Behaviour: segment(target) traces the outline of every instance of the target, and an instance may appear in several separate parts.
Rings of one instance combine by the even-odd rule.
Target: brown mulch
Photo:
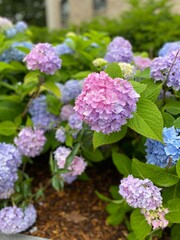
[[[118,226],[112,226],[107,224],[106,221],[107,214],[105,210],[106,203],[99,199],[95,193],[96,190],[103,194],[107,195],[110,185],[119,184],[120,176],[112,166],[109,166],[104,163],[88,169],[87,172],[90,179],[86,181],[75,180],[71,185],[66,185],[63,191],[56,192],[51,186],[45,192],[46,198],[35,204],[38,215],[37,221],[34,229],[37,231],[31,231],[26,233],[34,236],[47,238],[53,240],[126,240],[127,232],[124,225]],[[41,169],[43,163],[39,161],[39,166],[36,167],[36,181],[40,181],[44,183],[48,180],[47,165],[45,170]]]

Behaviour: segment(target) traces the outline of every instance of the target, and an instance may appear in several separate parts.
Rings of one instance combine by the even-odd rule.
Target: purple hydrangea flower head
[[[61,127],[57,129],[55,135],[55,137],[59,142],[64,143],[66,139],[65,128]]]
[[[61,94],[61,98],[60,98],[63,103],[67,103],[71,101],[72,100],[73,100],[81,93],[82,89],[81,81],[77,80],[75,80],[71,79],[73,80],[68,80],[64,85],[59,83],[57,83],[58,88],[59,87]]]
[[[65,43],[60,43],[62,44],[59,44],[55,46],[55,50],[58,56],[60,56],[66,54],[73,54],[73,50]]]
[[[22,232],[26,230],[34,224],[36,220],[37,216],[36,211],[33,205],[31,204],[30,204],[23,210],[22,208],[18,208],[17,206],[6,207],[0,210],[0,232],[7,234],[14,234]]]
[[[151,64],[151,70],[150,72],[151,76],[154,80],[155,81],[166,81],[166,83],[168,87],[172,87],[175,90],[180,90],[180,50],[176,51],[171,52],[163,57],[159,57],[154,59]]]
[[[146,179],[142,180],[138,178],[134,178],[131,174],[126,178],[122,179],[119,188],[119,192],[126,201],[131,207],[138,208],[144,208],[148,210],[154,210],[157,208],[162,205],[162,199],[160,191],[161,189],[157,187],[148,179]]]
[[[14,185],[15,182],[18,178],[17,172],[20,165],[22,161],[22,158],[19,151],[18,151],[16,147],[11,144],[1,143],[0,144],[0,188],[0,199],[5,198],[9,198],[9,196],[13,193]]]
[[[83,123],[81,119],[80,119],[78,114],[76,113],[75,113],[71,115],[68,120],[68,123],[71,128],[77,130],[81,130],[82,128],[82,123]]]
[[[33,129],[29,127],[25,127],[20,131],[18,135],[14,140],[14,142],[16,145],[21,154],[28,157],[34,157],[40,155],[40,154],[43,149],[44,145],[46,141],[46,137],[44,135],[44,131],[39,129]]]
[[[163,207],[164,206],[161,206],[156,209],[154,210],[141,209],[141,212],[145,217],[149,225],[151,225],[153,228],[153,230],[161,228],[162,229],[166,227],[167,227],[167,226],[169,222],[165,219],[165,215],[170,211],[168,209]]]
[[[104,58],[106,60],[109,62],[126,62],[128,63],[132,61],[133,59],[132,47],[129,41],[125,39],[122,37],[115,37],[110,43],[108,46],[107,52]]]
[[[8,19],[3,17],[0,17],[0,32],[1,32],[9,28],[13,27],[13,26],[12,22]]]
[[[75,156],[71,164],[67,169],[71,171],[68,173],[63,174],[62,176],[66,181],[66,176],[69,181],[70,181],[70,177],[73,176],[77,176],[83,173],[87,165],[83,158],[81,157]],[[66,163],[66,159],[70,153],[72,149],[60,146],[54,152],[54,158],[56,161],[59,168],[60,169],[64,168]]]
[[[160,50],[159,49],[158,55],[163,57],[164,56],[168,54],[173,51],[180,50],[180,41],[175,41],[177,42],[168,42],[164,44]]]
[[[76,100],[74,109],[78,114],[81,120],[82,120],[90,125],[92,130],[99,132],[100,131],[106,134],[120,130],[122,125],[124,125],[127,121],[127,119],[132,118],[132,114],[136,109],[136,102],[138,101],[139,95],[135,91],[132,86],[129,82],[123,79],[119,78],[112,79],[108,74],[102,71],[103,72],[89,74],[85,81],[84,81],[82,93],[78,96]]]
[[[30,70],[35,70],[39,69],[41,72],[52,75],[59,69],[61,68],[61,60],[56,53],[55,49],[48,43],[38,43],[38,44],[34,46],[30,53],[25,57],[23,61],[25,61],[27,64],[27,68]]]
[[[165,144],[163,144],[157,141],[151,139],[147,139],[146,144],[145,142],[147,156],[146,154],[147,163],[156,165],[161,167],[164,168],[168,166],[172,166],[175,165],[180,157],[180,129],[175,129],[174,127],[168,128],[165,127],[163,130],[163,140]]]
[[[17,32],[24,32],[28,27],[27,23],[23,21],[19,21],[15,24],[15,28]]]
[[[12,61],[18,61],[22,62],[24,57],[25,57],[25,53],[17,48],[18,47],[23,47],[28,49],[32,49],[33,45],[31,42],[14,42],[11,46],[11,47],[4,51],[0,56],[0,61],[3,61],[8,63]]]
[[[151,63],[152,60],[149,58],[147,58],[139,56],[134,56],[133,60],[137,69],[142,71],[149,67],[150,67]]]
[[[75,111],[72,105],[68,104],[64,105],[61,109],[60,117],[62,121],[65,121],[69,119],[69,117],[75,113]]]
[[[34,127],[35,128],[41,129],[45,131],[46,131],[53,128],[54,126],[55,128],[60,121],[59,117],[57,117],[54,115],[48,112],[47,109],[46,96],[42,95],[38,96],[40,97],[34,99],[32,102],[32,103],[29,108],[29,113],[31,114]]]

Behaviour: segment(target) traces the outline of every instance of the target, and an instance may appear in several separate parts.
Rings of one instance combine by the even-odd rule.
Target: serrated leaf
[[[94,132],[93,137],[93,145],[94,149],[95,149],[100,146],[113,143],[118,141],[122,139],[126,134],[127,130],[127,128],[124,124],[124,126],[122,126],[121,131],[117,132],[115,132],[108,134],[104,134],[100,132],[98,133],[99,132]]]
[[[173,122],[174,122],[174,117],[170,114],[166,112],[163,112],[162,114],[164,121],[164,126],[168,128],[173,126],[174,125],[176,127]]]
[[[102,153],[99,149],[94,149],[96,150],[92,149],[91,151],[85,148],[84,150],[83,148],[83,155],[88,159],[94,162],[99,162],[105,159],[104,158],[104,157]]]
[[[108,64],[108,65],[105,70],[106,74],[107,72],[108,74],[111,78],[123,78],[123,75],[121,70],[118,64],[116,63],[112,63]]]
[[[153,83],[155,82],[151,79],[146,79],[141,82],[147,85],[145,86],[147,86],[145,90],[142,94],[141,96],[144,98],[145,98],[152,101],[153,102],[155,102],[159,96],[162,88],[163,83]]]
[[[165,216],[166,219],[172,223],[180,223],[180,198],[177,198],[173,199],[169,201],[168,200],[168,204],[167,206],[169,211]]]
[[[176,165],[176,170],[177,174],[179,177],[180,179],[180,161],[179,159]]]
[[[2,71],[6,69],[14,69],[14,67],[10,64],[4,62],[0,62],[0,71]]]
[[[163,130],[163,121],[162,114],[154,103],[146,99],[144,99],[140,98],[139,102],[137,104],[137,110],[134,114],[133,112],[133,118],[131,118],[128,122],[128,126],[135,131],[140,134],[148,138],[163,142],[162,132]]]
[[[42,86],[46,88],[46,89],[51,91],[53,94],[59,98],[61,97],[61,93],[58,86],[52,81],[51,80],[49,81],[45,81]]]
[[[148,178],[149,179],[155,184],[161,187],[169,187],[175,185],[179,180],[178,176],[176,175],[175,175],[166,169],[162,168],[161,168],[158,166],[141,162],[136,159],[133,159],[132,162],[132,170],[133,176],[138,177],[142,179]]]
[[[145,218],[141,213],[139,209],[137,209],[133,211],[130,217],[130,221],[132,229],[133,229],[134,233],[138,240],[144,240],[146,236],[148,236],[151,230],[151,227],[147,222]]]
[[[164,105],[163,109],[164,109],[168,112],[174,115],[176,115],[180,114],[180,102],[173,100],[168,100],[168,102]]]
[[[26,84],[31,82],[35,82],[38,83],[39,79],[39,73],[35,71],[36,72],[30,72],[25,75],[24,79],[24,83]]]
[[[176,224],[172,227],[171,232],[170,239],[173,240],[179,240],[180,238],[180,224]]]
[[[145,84],[134,81],[129,81],[132,85],[134,90],[139,94],[140,94],[145,90],[147,85]]]
[[[130,159],[125,155],[121,153],[119,153],[113,152],[112,155],[113,162],[119,172],[125,176],[123,177],[127,177],[130,173],[131,175],[132,170],[131,169],[132,162],[131,159]]]
[[[176,128],[180,128],[180,117],[178,117],[175,121],[174,119],[173,126]]]
[[[13,122],[9,121],[3,121],[5,122],[1,122],[0,125],[0,134],[5,136],[9,136],[15,134],[16,132],[16,128],[17,128],[15,124]]]
[[[167,203],[166,202],[174,198],[180,198],[180,180],[178,183],[170,187],[168,187],[164,188],[162,193],[163,201],[163,202]]]
[[[1,101],[0,104],[0,120],[2,121],[11,120],[9,121],[14,121],[14,119],[22,113],[23,109],[22,105],[20,103],[12,102],[14,101],[10,101],[6,100],[8,101]]]

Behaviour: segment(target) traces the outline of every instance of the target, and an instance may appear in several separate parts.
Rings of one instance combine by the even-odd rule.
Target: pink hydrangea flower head
[[[168,220],[165,219],[165,215],[170,211],[168,209],[163,207],[164,206],[161,206],[156,209],[154,210],[141,209],[141,212],[145,217],[148,223],[148,224],[152,226],[154,230],[160,228],[162,229],[166,227],[168,224],[169,223]]]
[[[39,70],[44,73],[52,75],[59,69],[61,68],[61,60],[58,56],[55,50],[50,43],[39,43],[38,44],[34,46],[30,53],[25,57],[23,61],[25,61],[27,64],[27,68],[30,70]]]
[[[151,59],[149,58],[147,58],[139,56],[134,56],[133,60],[134,60],[135,65],[137,69],[142,71],[149,67],[150,67],[151,63]]]
[[[162,199],[160,191],[161,191],[161,188],[156,187],[149,179],[146,179],[142,180],[138,178],[134,178],[131,174],[126,178],[122,179],[119,188],[119,192],[126,201],[131,207],[138,208],[143,208],[149,210],[154,210],[160,206],[162,205]]]
[[[135,91],[132,86],[129,82],[123,79],[119,78],[112,79],[108,74],[103,71],[99,73],[93,73],[88,75],[84,82],[82,93],[78,96],[76,100],[74,109],[78,114],[81,120],[82,120],[91,126],[91,129],[98,132],[100,131],[106,134],[120,130],[122,125],[126,124],[127,120],[133,117],[133,112],[136,111],[136,102],[138,101],[139,95]]]
[[[87,164],[82,157],[76,156],[75,156],[71,164],[68,168],[69,171],[70,169],[70,172],[63,174],[62,175],[62,176],[66,182],[66,179],[68,183],[70,183],[72,179],[73,182],[76,178],[73,177],[80,175],[84,172],[84,171],[87,165]],[[54,152],[54,158],[56,161],[59,168],[59,169],[63,169],[64,168],[66,163],[66,159],[70,153],[72,149],[60,146]]]
[[[30,157],[35,157],[39,155],[43,149],[44,145],[46,141],[46,137],[44,135],[44,131],[39,129],[33,129],[29,127],[25,127],[19,132],[18,136],[14,139],[14,143],[15,143],[20,153],[25,156]]]

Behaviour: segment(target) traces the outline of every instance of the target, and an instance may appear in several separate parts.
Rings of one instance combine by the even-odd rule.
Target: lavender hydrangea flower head
[[[1,143],[0,144],[0,189],[0,199],[3,199],[11,197],[10,196],[14,191],[14,184],[15,182],[18,178],[17,172],[20,165],[22,161],[22,158],[19,152],[16,147],[11,144]]]
[[[36,220],[37,216],[36,211],[33,205],[31,204],[29,204],[24,210],[21,208],[16,207],[18,206],[6,207],[0,210],[0,232],[7,234],[14,234],[22,232],[26,230],[34,224]]]
[[[127,121],[127,119],[132,118],[133,114],[132,114],[136,109],[136,102],[138,101],[139,95],[135,91],[132,86],[129,82],[123,79],[119,78],[112,79],[108,74],[102,71],[103,72],[89,74],[85,81],[84,81],[82,93],[78,96],[76,100],[74,109],[78,114],[81,120],[82,120],[90,125],[92,130],[99,132],[100,131],[106,134],[120,130],[122,125],[124,125]]]
[[[163,207],[164,206],[161,206],[159,207],[155,210],[153,210],[141,209],[141,212],[145,217],[149,225],[151,225],[153,228],[153,230],[161,228],[162,229],[166,227],[167,227],[168,223],[169,223],[168,220],[165,219],[165,215],[170,211],[168,209]]]
[[[138,178],[134,178],[131,174],[126,178],[122,179],[119,188],[119,192],[126,201],[131,207],[138,208],[144,208],[148,210],[154,210],[157,208],[162,205],[162,199],[160,191],[161,189],[157,187],[148,179],[146,179],[142,180]]]
[[[31,114],[34,127],[34,128],[41,129],[45,131],[46,131],[53,128],[54,126],[55,128],[60,121],[60,118],[48,112],[47,109],[46,96],[42,95],[38,96],[40,97],[34,99],[32,102],[32,103],[29,108],[29,113]]]
[[[83,158],[81,157],[75,156],[71,164],[68,168],[69,171],[70,169],[70,172],[64,174],[61,176],[65,178],[63,179],[66,180],[66,178],[70,180],[72,176],[77,176],[83,173],[87,165]],[[59,168],[60,169],[64,168],[66,163],[66,159],[70,153],[71,151],[71,149],[65,147],[59,146],[54,152],[54,158],[56,161]]]
[[[64,105],[61,109],[60,117],[62,121],[65,121],[69,119],[69,117],[75,113],[75,111],[72,105],[68,104]]]
[[[136,70],[134,66],[128,63],[122,62],[118,63],[119,67],[120,66],[124,79],[127,80],[132,79],[134,77]]]
[[[146,154],[147,163],[156,165],[161,167],[164,168],[168,166],[172,166],[175,165],[180,157],[180,137],[179,132],[180,134],[180,129],[175,129],[174,127],[168,128],[165,127],[163,130],[163,140],[165,144],[163,144],[155,140],[149,139],[147,139],[145,144],[146,148],[146,150],[147,156]]]
[[[176,51],[171,52],[163,57],[160,57],[156,58],[152,61],[150,69],[151,69],[150,75],[154,79],[155,83],[157,81],[161,81],[165,82],[165,80],[168,87],[172,87],[175,90],[180,90],[180,50]]]
[[[21,154],[28,157],[34,157],[40,155],[40,154],[43,149],[44,145],[46,141],[46,137],[44,135],[44,131],[39,129],[33,129],[29,127],[25,127],[20,131],[18,135],[14,140],[14,142],[16,145]]]
[[[57,129],[55,135],[56,140],[57,140],[62,143],[64,143],[66,139],[65,128],[61,127]]]
[[[115,37],[110,43],[108,46],[107,52],[104,58],[106,60],[109,62],[127,62],[127,63],[131,62],[133,58],[132,47],[129,41],[125,39],[122,37]]]
[[[77,130],[81,130],[82,128],[82,123],[83,123],[81,119],[80,119],[78,114],[76,113],[75,113],[71,115],[68,120],[68,123],[71,128]]]
[[[38,43],[38,44],[34,46],[30,53],[25,57],[23,61],[27,63],[27,68],[30,70],[35,70],[39,69],[41,72],[52,75],[59,69],[61,68],[61,60],[56,53],[55,49],[48,43]]]
[[[149,67],[150,67],[151,63],[152,60],[149,58],[147,58],[139,56],[134,56],[133,60],[137,69],[142,71]]]
[[[55,50],[58,56],[60,56],[66,54],[73,54],[73,50],[65,43],[60,43],[62,44],[59,44],[55,46]]]
[[[164,44],[160,50],[159,49],[158,55],[163,57],[164,56],[168,54],[173,51],[180,50],[180,41],[175,41],[177,42],[168,42]]]

